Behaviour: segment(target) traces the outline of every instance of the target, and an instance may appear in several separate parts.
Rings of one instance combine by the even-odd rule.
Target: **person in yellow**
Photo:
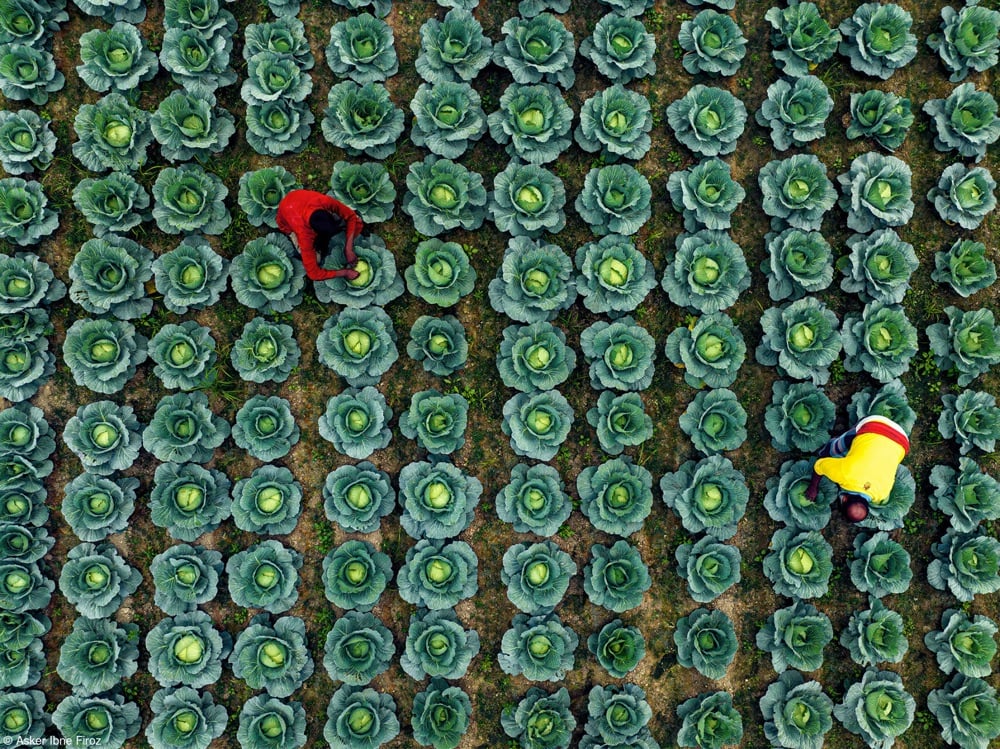
[[[909,440],[907,434],[899,424],[883,416],[869,416],[862,419],[849,431],[829,441],[819,452],[821,457],[814,463],[812,480],[806,494],[811,500],[816,498],[821,477],[825,476],[840,487],[839,503],[845,518],[851,522],[861,522],[868,516],[870,506],[885,503],[893,487],[897,468],[909,451]]]

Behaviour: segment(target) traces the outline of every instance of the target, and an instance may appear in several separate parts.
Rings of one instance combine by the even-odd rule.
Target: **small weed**
[[[557,530],[557,535],[562,539],[568,539],[573,537],[575,533],[572,528],[567,525],[563,525]]]
[[[749,90],[752,86],[754,80],[752,76],[747,76],[737,79],[738,84],[745,89]]]
[[[753,143],[757,146],[762,148],[767,146],[768,142],[766,138],[762,136],[758,135],[753,137]]]
[[[646,14],[645,21],[645,25],[648,31],[655,33],[663,30],[666,22],[665,14],[660,9],[652,9]]]
[[[838,359],[833,361],[829,367],[830,371],[830,383],[837,385],[844,383],[846,378],[846,372],[844,365],[840,359]]]
[[[680,166],[683,160],[682,155],[677,151],[672,151],[667,154],[666,159],[667,161],[675,166]]]

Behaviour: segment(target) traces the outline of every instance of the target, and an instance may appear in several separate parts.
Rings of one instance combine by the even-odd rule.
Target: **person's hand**
[[[354,280],[360,276],[360,273],[356,270],[348,268],[344,270],[343,277],[349,280]]]
[[[804,496],[810,501],[815,501],[818,495],[820,480],[820,476],[814,473],[808,487],[804,493]]]

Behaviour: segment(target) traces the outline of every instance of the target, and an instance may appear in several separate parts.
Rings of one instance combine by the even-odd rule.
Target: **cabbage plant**
[[[737,378],[738,371],[745,358],[746,346],[742,335],[729,316],[721,312],[711,312],[700,317],[688,327],[677,328],[667,338],[665,352],[668,358],[677,367],[683,369],[685,382],[692,387],[729,387]]]
[[[913,720],[916,707],[915,700],[905,689],[901,678],[896,672],[867,669],[863,675],[861,681],[850,685],[841,703],[834,707],[833,713],[848,731],[861,737],[870,747],[891,747],[896,738],[908,729]]]
[[[811,74],[794,78],[792,83],[781,79],[768,86],[767,96],[755,116],[757,123],[764,127],[769,127],[772,142],[777,150],[784,151],[794,146],[801,146],[825,136],[825,122],[833,108],[833,100],[822,80]]]
[[[584,589],[591,603],[619,613],[638,607],[642,603],[643,595],[651,586],[651,579],[646,565],[642,560],[639,550],[624,540],[619,540],[609,547],[597,544],[592,546],[590,559],[583,572],[584,582]]]
[[[930,99],[923,105],[923,111],[931,117],[935,136],[934,147],[941,151],[957,151],[961,157],[979,162],[985,157],[988,146],[1000,139],[1000,117],[997,113],[998,107],[996,100],[988,91],[978,91],[973,83],[965,83],[956,87],[946,99]]]
[[[533,685],[515,707],[509,705],[503,709],[500,717],[501,725],[504,731],[520,749],[568,749],[577,723],[570,709],[570,695],[564,686],[551,694]]]
[[[696,747],[700,749],[721,749],[722,745],[739,744],[743,736],[743,723],[739,712],[733,707],[731,694],[723,691],[708,693],[702,693],[679,704],[676,709],[677,715],[682,721],[676,740],[679,747]]]
[[[165,0],[164,25],[168,28],[193,28],[210,35],[220,32],[225,33],[230,36],[235,32],[237,27],[235,19],[222,3],[217,0]],[[113,2],[122,0],[110,0]]]
[[[231,363],[243,380],[250,382],[284,382],[298,365],[302,353],[294,337],[291,326],[272,322],[262,317],[255,317],[244,326],[238,338],[234,341],[230,354]]]
[[[43,411],[29,404],[17,404],[0,411],[0,457],[10,459],[21,459],[32,466],[37,477],[41,478],[51,473],[54,464],[48,459],[56,449],[55,433],[45,420]]]
[[[905,431],[910,432],[916,422],[916,414],[909,405],[906,395],[906,387],[898,380],[894,380],[877,389],[865,388],[856,392],[852,397],[848,407],[848,416],[852,423],[858,421],[868,415],[879,415],[891,419],[901,426]]]
[[[300,516],[303,490],[289,469],[282,466],[264,465],[252,471],[249,477],[235,481],[232,493],[233,498],[232,513],[236,526],[242,530],[260,535],[284,535],[293,531]]]
[[[960,238],[955,241],[948,250],[937,252],[934,257],[936,267],[931,273],[931,278],[936,282],[949,285],[954,292],[966,298],[992,285],[997,277],[996,263],[986,258],[986,248],[984,244],[973,240]]]
[[[790,668],[808,672],[819,669],[823,662],[823,650],[833,638],[833,631],[829,618],[814,606],[797,599],[792,605],[777,610],[771,614],[756,635],[756,644],[758,648],[771,654],[772,668],[780,674]]]
[[[496,511],[501,521],[511,524],[513,531],[520,533],[533,533],[538,536],[549,537],[555,534],[571,514],[572,506],[563,481],[557,470],[546,464],[529,465],[519,462],[512,469],[509,483],[501,489],[496,498]]]
[[[749,497],[749,491],[742,473],[736,470],[728,459],[716,454],[698,461],[685,461],[676,472],[668,472],[661,478],[660,487],[664,503],[678,514],[683,527],[690,533],[707,532],[713,539],[724,540],[735,535],[738,522],[744,515]]]
[[[682,431],[690,437],[695,448],[704,454],[710,456],[728,450],[736,450],[747,438],[746,425],[747,415],[735,394],[731,390],[720,388],[712,390],[698,392],[679,418],[678,423]]]
[[[392,577],[391,561],[387,554],[376,550],[370,542],[351,539],[336,547],[324,558],[322,576],[326,598],[335,605],[346,610],[370,611],[378,602]]]
[[[352,207],[366,224],[378,223],[389,220],[393,216],[395,199],[397,194],[387,169],[383,163],[374,161],[359,163],[350,163],[338,160],[333,166],[330,182],[330,192],[334,198]]]
[[[433,237],[445,231],[457,228],[473,231],[482,226],[486,213],[487,195],[482,176],[451,160],[430,155],[422,161],[411,163],[406,179],[407,191],[402,200],[402,208],[413,220],[416,230],[421,234]]]
[[[732,621],[722,610],[714,609],[698,608],[677,621],[673,637],[677,652],[678,664],[689,668],[693,667],[700,673],[710,679],[720,679],[724,677],[735,655],[737,648],[737,638]]]
[[[468,402],[462,395],[456,393],[442,394],[435,390],[418,391],[412,395],[409,409],[399,416],[399,428],[403,435],[409,439],[415,439],[419,445],[434,455],[448,455],[461,448],[465,441],[465,432],[467,424]]]
[[[492,309],[520,322],[537,323],[554,319],[561,310],[569,308],[575,300],[577,292],[572,261],[558,246],[525,237],[512,237],[509,241],[495,279],[489,283],[488,293]]]
[[[299,440],[300,431],[291,412],[289,402],[285,399],[275,396],[254,395],[237,411],[232,430],[232,436],[236,445],[259,460],[268,461],[284,457]]]
[[[586,175],[584,185],[574,204],[576,211],[596,235],[616,234],[629,235],[635,234],[651,216],[651,189],[646,177],[629,164],[612,164],[592,169]]]
[[[594,389],[611,389],[619,391],[640,391],[648,388],[652,381],[656,352],[655,341],[645,328],[637,324],[630,315],[610,323],[598,320],[581,333],[580,342],[584,355],[590,364],[590,382]]]
[[[649,732],[647,725],[652,716],[652,709],[646,699],[646,692],[632,682],[621,685],[597,686],[592,687],[588,696],[588,720],[585,726],[585,741],[580,744],[594,746],[637,745],[641,746],[656,745]]]
[[[738,139],[744,131],[748,111],[741,100],[725,89],[696,84],[681,98],[671,103],[666,110],[668,123],[678,141],[700,156],[711,157],[730,154],[736,149]]]
[[[257,53],[265,50],[291,56],[301,70],[311,70],[315,64],[315,60],[310,49],[309,42],[306,37],[304,24],[294,15],[281,15],[271,22],[248,24],[245,28],[245,37],[243,49],[244,59],[248,61]],[[226,11],[222,11],[218,16],[231,15]]]
[[[993,311],[988,308],[964,311],[951,305],[944,309],[949,323],[935,323],[929,326],[926,331],[937,365],[941,370],[957,370],[959,386],[966,386],[1000,362],[1000,328],[996,323]]]
[[[239,723],[236,733],[240,745],[253,749],[300,749],[306,744],[306,713],[300,702],[286,703],[272,697],[257,695],[244,703],[239,715]]]
[[[26,181],[19,177],[0,178],[0,238],[22,246],[33,245],[54,232],[59,225],[58,212],[51,207],[40,182]]]
[[[63,517],[76,537],[83,541],[100,541],[111,535],[125,530],[135,506],[136,490],[139,485],[138,480],[130,477],[108,478],[92,473],[82,473],[64,486],[61,508]]]
[[[400,728],[396,713],[396,704],[391,696],[366,687],[343,685],[333,694],[327,709],[328,718],[323,729],[323,736],[332,749],[353,749],[357,747],[376,749],[397,736]]]
[[[328,94],[328,103],[322,123],[322,131],[327,141],[352,156],[365,155],[374,159],[383,159],[396,151],[396,142],[405,127],[403,111],[394,105],[385,87],[379,83],[367,83],[362,86],[352,81],[343,81],[332,86]]]
[[[683,215],[685,231],[696,232],[701,229],[718,230],[731,228],[731,215],[746,196],[745,189],[732,179],[729,165],[715,156],[701,161],[691,168],[672,172],[668,179],[667,186],[673,207]]]
[[[80,181],[73,190],[73,203],[92,226],[95,235],[101,237],[109,232],[124,233],[134,228],[149,218],[148,208],[150,204],[149,194],[136,179],[127,173],[113,172],[102,178],[87,178]]]
[[[421,746],[430,746],[436,749],[456,749],[469,727],[472,710],[472,704],[467,694],[456,686],[450,686],[441,679],[432,679],[427,689],[416,694],[413,701],[412,718],[413,739]]]
[[[649,101],[645,96],[625,88],[619,82],[611,87],[598,92],[586,101],[581,109],[580,122],[574,133],[577,144],[587,152],[597,153],[607,162],[614,162],[621,158],[637,160],[645,156],[651,146],[649,133],[653,123]]]
[[[245,120],[246,126],[246,139],[255,152],[267,156],[279,156],[289,152],[298,153],[304,149],[308,140],[315,117],[310,110],[306,101],[295,102],[284,98],[279,98],[268,101],[254,101],[247,104]]]
[[[56,67],[52,53],[43,48],[19,42],[0,44],[0,91],[8,100],[17,101],[27,100],[36,105],[42,106],[48,102],[50,94],[62,90],[65,84],[65,77]]]
[[[180,393],[165,396],[160,399],[153,416],[143,432],[143,447],[158,460],[179,463],[189,461],[204,463],[210,460],[214,451],[230,433],[230,425],[225,419],[217,416],[210,410],[207,397],[204,392]]]
[[[398,58],[395,50],[393,30],[385,21],[366,12],[348,18],[330,26],[330,39],[325,51],[327,63],[337,79],[349,78],[360,85],[384,81],[398,72]]]
[[[22,458],[15,456],[0,459],[0,479],[3,483],[4,489],[0,505],[0,520],[35,527],[43,525],[49,517],[49,512],[45,502],[47,495],[44,484],[30,464],[26,464]],[[3,621],[4,612],[0,606],[0,621]],[[0,626],[0,636],[4,629]]]
[[[487,210],[497,229],[513,236],[539,237],[544,233],[556,234],[565,227],[566,220],[563,208],[566,201],[566,193],[561,179],[553,173],[541,166],[513,161],[494,178],[494,190],[490,192]]]
[[[993,451],[996,443],[1000,438],[1000,410],[993,395],[984,391],[965,390],[958,395],[947,394],[942,396],[943,408],[937,423],[938,430],[943,437],[958,442],[961,454],[964,455],[976,447],[986,453]]]
[[[769,232],[765,238],[769,256],[761,264],[761,270],[767,274],[769,293],[773,301],[794,300],[825,289],[832,283],[834,273],[833,252],[829,242],[817,231],[806,232],[790,228],[779,232]]]
[[[102,93],[111,89],[123,92],[133,90],[154,77],[159,67],[156,54],[148,48],[138,29],[130,23],[118,21],[109,30],[93,29],[80,35],[79,40],[82,64],[76,67],[77,73],[88,87]]]
[[[392,634],[377,617],[370,613],[350,611],[335,621],[326,638],[323,663],[331,679],[355,686],[367,685],[377,676],[387,669],[395,652]]]
[[[714,76],[729,76],[734,74],[738,69],[746,52],[747,41],[739,27],[731,17],[710,9],[700,11],[694,18],[682,22],[678,38],[679,45],[684,54],[682,60],[683,67],[689,73],[693,74],[703,73]]]
[[[427,239],[418,244],[415,251],[414,264],[406,269],[405,274],[407,290],[412,294],[431,304],[443,307],[452,306],[473,290],[477,275],[463,247],[455,242],[444,242],[438,239]]]
[[[548,13],[541,13],[531,18],[509,18],[500,29],[506,37],[493,49],[493,62],[509,71],[517,84],[530,84],[544,82],[556,84],[566,89],[571,88],[575,80],[573,67],[576,51],[573,35],[556,17]]]
[[[303,556],[297,551],[286,547],[276,540],[265,540],[229,557],[226,566],[229,593],[234,604],[247,608],[259,608],[274,614],[282,613],[290,609],[298,599],[297,584]]]
[[[870,502],[870,511],[868,517],[857,525],[863,527],[887,531],[903,527],[905,517],[910,510],[914,502],[916,493],[916,482],[909,470],[904,466],[896,466],[895,481],[888,497],[884,499]]]
[[[370,307],[362,309],[347,308],[326,320],[316,340],[317,359],[345,379],[351,387],[361,387],[377,384],[398,358],[396,343],[396,334],[388,314],[378,307]]]
[[[50,551],[54,544],[54,540],[44,528],[28,527],[12,523],[0,523],[0,556],[8,560],[15,560],[25,563],[32,563],[40,560]]]
[[[186,88],[197,86],[210,91],[231,85],[237,80],[237,75],[230,64],[232,45],[232,35],[224,33],[206,33],[194,27],[188,28],[177,26],[166,29],[159,56],[160,64],[170,75],[176,85]]]
[[[996,183],[989,171],[983,167],[968,168],[961,164],[953,164],[944,170],[938,182],[928,193],[928,200],[932,202],[942,220],[951,225],[956,224],[965,229],[976,229],[996,206],[996,198],[994,194]]]
[[[140,425],[131,406],[115,404],[107,399],[79,406],[74,416],[67,420],[63,432],[63,439],[69,449],[76,454],[86,471],[107,477],[116,471],[129,469],[137,458],[141,446]]]
[[[876,598],[881,598],[888,594],[901,594],[909,588],[912,577],[910,566],[910,556],[903,546],[889,537],[884,530],[871,535],[862,533],[855,537],[854,548],[854,558],[850,565],[851,581],[862,593],[867,593]]]
[[[959,609],[948,609],[942,613],[940,628],[927,633],[924,638],[924,645],[935,655],[939,669],[947,675],[957,672],[966,676],[982,678],[989,676],[992,671],[991,663],[997,651],[996,635],[998,630],[996,623],[988,616],[981,614],[971,615]]]
[[[23,741],[34,739],[40,740],[50,722],[48,714],[44,712],[45,702],[44,694],[38,690],[21,690],[0,695],[0,740],[9,740],[13,745],[19,737]]]
[[[178,167],[168,167],[159,172],[152,188],[154,203],[152,214],[160,230],[169,234],[188,234],[199,232],[210,235],[222,233],[232,220],[224,201],[229,191],[218,176],[192,164],[183,164]]]
[[[15,649],[0,645],[0,657],[2,661],[0,668],[0,683],[6,689],[22,689],[34,686],[39,682],[45,669],[45,655],[42,648],[42,642],[40,638],[35,638],[25,649]]]
[[[812,461],[808,460],[784,461],[777,477],[766,479],[767,493],[764,499],[764,506],[773,520],[784,523],[787,527],[803,530],[821,531],[829,522],[831,515],[831,505],[837,493],[833,482],[821,482],[817,497],[813,500],[805,495],[812,477]]]
[[[951,73],[950,81],[959,82],[974,72],[984,72],[997,64],[1000,47],[1000,12],[979,6],[977,2],[970,2],[957,11],[951,6],[942,7],[940,32],[933,33],[926,39],[931,49],[937,52],[945,68]]]
[[[797,671],[785,671],[770,685],[759,703],[764,720],[764,735],[776,747],[794,747],[798,749],[822,749],[825,735],[832,727],[833,702],[823,691],[821,683],[814,681],[808,681]]]
[[[931,691],[928,696],[928,710],[936,716],[941,729],[941,736],[946,742],[968,749],[987,749],[991,741],[1000,735],[1000,705],[996,697],[996,689],[981,679],[957,674],[942,687]]]
[[[467,82],[443,82],[432,85],[424,83],[418,88],[410,105],[414,118],[410,136],[415,145],[425,147],[433,153],[451,159],[460,158],[487,130],[486,116],[483,111],[479,94]]]
[[[74,156],[89,170],[99,172],[110,170],[126,172],[134,172],[146,163],[148,145],[153,141],[148,113],[131,105],[122,93],[112,92],[93,104],[80,105],[74,120],[74,128],[78,138],[72,147]]]
[[[605,313],[615,318],[632,311],[646,298],[649,291],[656,285],[654,268],[636,247],[630,238],[616,234],[604,236],[598,242],[588,242],[577,250],[575,261],[578,270],[577,285],[585,307],[595,313]]]
[[[18,41],[31,45],[42,46],[50,41],[52,34],[59,30],[60,24],[68,20],[68,15],[65,10],[65,3],[58,0],[18,0],[5,6],[0,18],[0,44]]]
[[[171,162],[186,161],[196,158],[205,159],[224,150],[235,133],[234,119],[226,110],[217,106],[214,93],[194,87],[191,92],[180,90],[174,91],[162,100],[158,108],[150,117],[151,130],[160,147],[162,156]]]
[[[205,533],[215,530],[231,514],[230,489],[232,484],[223,472],[213,469],[206,469],[194,463],[181,464],[173,463],[164,463],[157,466],[149,501],[150,516],[153,524],[166,529],[172,538],[183,541],[193,541]]]
[[[404,564],[397,573],[397,584],[400,596],[405,602],[425,606],[432,610],[452,608],[460,601],[474,595],[478,590],[478,558],[470,546],[463,541],[451,541],[422,539],[407,551]]]
[[[829,441],[835,416],[835,406],[822,390],[810,382],[799,382],[791,383],[779,379],[773,385],[771,402],[765,410],[765,427],[771,436],[771,444],[779,451],[786,452],[797,450],[806,453],[814,452]]]
[[[982,470],[976,462],[966,457],[960,457],[958,469],[943,465],[934,466],[930,473],[930,482],[936,491],[929,498],[932,507],[948,516],[950,526],[959,532],[967,533],[975,531],[983,521],[992,521],[1000,518],[1000,482]]]
[[[606,624],[598,631],[591,634],[587,641],[587,647],[601,666],[614,678],[623,678],[636,667],[645,655],[645,641],[640,630],[634,626],[625,626],[620,619],[614,619]]]
[[[420,28],[420,51],[414,63],[417,73],[425,80],[431,83],[450,81],[472,81],[490,62],[493,52],[493,41],[483,33],[482,26],[469,10],[462,8],[452,8],[441,21],[431,16]]]
[[[652,418],[645,411],[641,396],[637,393],[631,392],[618,395],[605,390],[599,397],[597,406],[588,410],[586,416],[588,423],[596,429],[601,450],[610,455],[620,455],[626,446],[633,446],[641,444],[650,438],[653,432]]]
[[[199,310],[214,304],[220,297],[227,284],[229,267],[229,262],[218,255],[203,238],[187,238],[175,248],[156,257],[152,262],[152,267],[156,289],[163,297],[163,304],[169,311],[183,315],[190,309]]]
[[[759,363],[769,366],[775,366],[782,375],[798,379],[810,379],[816,385],[824,385],[830,378],[829,366],[837,359],[842,347],[842,338],[838,328],[838,321],[835,313],[814,297],[806,297],[780,307],[773,307],[765,311],[761,318],[761,324],[764,334],[761,342],[756,351],[756,358]]]
[[[80,618],[75,621],[72,630],[62,642],[57,670],[58,676],[73,687],[76,694],[87,696],[111,690],[121,682],[136,673],[139,654],[137,645],[139,630],[138,625],[130,623],[119,624],[109,619],[92,619]]]
[[[615,458],[600,465],[584,468],[577,477],[577,490],[581,500],[581,510],[595,528],[613,535],[628,536],[640,530],[652,507],[652,477],[648,470],[631,462],[629,458]]]
[[[44,576],[36,563],[24,563],[16,561],[2,561],[0,565],[0,610],[3,614],[22,614],[29,611],[36,611],[45,609],[51,601],[51,596],[56,584]],[[110,581],[109,585],[114,587],[114,581]]]
[[[177,388],[185,390],[196,389],[212,377],[212,370],[217,358],[214,340],[211,335],[211,330],[192,320],[187,320],[178,325],[170,323],[163,326],[149,342],[149,355],[156,365],[153,370],[165,387],[172,389]]]
[[[893,229],[881,229],[867,235],[855,234],[848,238],[847,244],[851,251],[849,256],[837,264],[845,275],[840,288],[850,293],[857,293],[863,300],[894,304],[900,303],[909,287],[909,279],[919,262],[912,245],[901,240]]]
[[[71,299],[92,314],[110,314],[122,320],[128,320],[147,315],[152,307],[152,300],[145,296],[144,284],[153,276],[150,266],[153,257],[150,251],[132,240],[114,235],[87,240],[74,257],[69,269],[70,283],[69,294]]]
[[[741,580],[741,555],[738,547],[721,543],[711,534],[703,537],[696,542],[682,544],[676,549],[677,572],[687,583],[689,595],[699,603],[711,602]]]
[[[865,138],[873,140],[886,150],[893,151],[902,144],[909,128],[914,122],[910,99],[876,89],[872,89],[859,93],[852,93],[850,100],[850,122],[845,133],[849,139]]]
[[[392,0],[333,0],[334,4],[351,9],[356,9],[371,6],[375,14],[381,18],[387,16],[391,10]]]
[[[883,4],[872,2],[859,5],[851,16],[843,20],[839,27],[842,38],[839,48],[840,53],[847,57],[853,69],[866,75],[886,80],[898,69],[904,67],[917,55],[917,38],[911,31],[913,20],[911,14],[895,3]]]
[[[74,0],[74,4],[82,11],[88,15],[99,18],[109,24],[122,21],[135,24],[143,21],[146,16],[146,9],[143,0]]]
[[[57,278],[49,266],[33,253],[20,252],[0,256],[0,314],[6,315],[32,310],[58,300],[66,295],[66,285]],[[19,337],[11,334],[5,334],[5,339],[14,340]]]
[[[398,273],[393,255],[387,248],[384,241],[376,235],[359,237],[353,248],[358,259],[353,269],[360,275],[354,279],[339,278],[313,283],[314,289],[318,300],[324,303],[332,302],[346,307],[361,308],[373,305],[384,306],[402,294],[404,289],[403,280]],[[335,264],[342,266],[342,260],[335,255],[331,255]]]
[[[582,41],[579,50],[581,55],[590,59],[600,72],[614,83],[627,84],[655,73],[656,65],[654,58],[656,43],[653,34],[648,32],[640,19],[615,12],[611,12],[599,19],[592,35]]]
[[[959,600],[964,602],[973,601],[976,595],[993,593],[1000,589],[1000,542],[991,536],[979,534],[974,531],[965,534],[949,528],[939,542],[932,545],[933,559],[927,567],[928,582],[937,590],[947,590]]]
[[[574,411],[563,395],[555,390],[518,393],[506,402],[503,408],[504,420],[501,425],[503,432],[510,437],[512,448],[516,454],[536,460],[552,460],[567,437],[574,419]]]
[[[76,609],[80,615],[89,619],[107,618],[119,609],[126,598],[136,591],[142,579],[141,572],[127,564],[114,546],[107,542],[96,544],[85,542],[70,549],[60,571],[59,590]]]
[[[906,224],[912,216],[914,207],[912,200],[911,171],[907,164],[894,156],[887,156],[874,152],[867,152],[854,159],[848,172],[837,176],[842,190],[840,205],[848,214],[847,227],[859,232],[869,232],[879,229]]]
[[[886,608],[878,598],[870,598],[870,609],[853,612],[847,626],[841,633],[839,641],[850,652],[852,660],[862,666],[868,667],[875,666],[882,662],[899,663],[909,648],[902,616],[898,613]]]
[[[396,497],[387,473],[378,469],[371,463],[365,461],[354,465],[342,465],[327,475],[322,491],[325,512],[329,520],[335,523],[348,532],[371,533],[378,528],[382,517],[390,514],[395,507]]]
[[[407,344],[406,350],[408,355],[415,360],[420,362],[425,370],[437,376],[448,376],[463,368],[468,358],[468,344],[464,329],[458,319],[451,314],[438,318],[422,315],[414,323],[410,332],[410,340]]]
[[[148,567],[155,586],[154,602],[165,614],[172,616],[193,611],[200,605],[216,599],[219,579],[223,569],[222,556],[220,552],[186,544],[176,544],[154,557]]]
[[[47,169],[52,162],[57,141],[48,121],[43,119],[32,110],[24,109],[18,111],[4,110],[0,111],[0,164],[7,173],[14,176]]]
[[[147,357],[147,339],[136,332],[130,323],[118,320],[85,318],[76,320],[66,332],[63,347],[63,357],[76,383],[96,393],[109,394],[120,391],[135,374],[138,367]]]
[[[836,203],[836,194],[833,184],[828,177],[825,165],[814,154],[796,154],[785,159],[769,161],[758,173],[758,182],[763,195],[763,210],[768,216],[781,220],[789,226],[806,231],[816,231],[820,229],[823,216]]]
[[[531,544],[525,543],[513,545],[504,553],[501,580],[507,587],[507,596],[518,609],[532,616],[550,614],[566,594],[571,579],[577,572],[577,566],[570,556],[550,540]]]
[[[211,692],[200,693],[187,685],[176,689],[161,689],[154,694],[150,703],[153,717],[144,734],[152,749],[207,749],[211,742],[223,734],[228,720],[228,713],[223,705],[216,705]]]
[[[429,676],[433,678],[459,679],[464,677],[473,658],[480,652],[479,634],[474,630],[464,630],[453,609],[429,611],[425,609],[411,615],[406,637],[405,650],[400,659],[400,666],[412,678],[419,681]]]
[[[880,383],[887,383],[908,371],[911,359],[917,352],[917,329],[908,319],[902,307],[874,302],[865,306],[861,315],[849,314],[845,316],[842,333],[844,350],[844,367],[848,372],[865,371]]]
[[[765,574],[772,583],[776,593],[800,600],[820,597],[826,594],[832,569],[832,548],[817,531],[802,531],[787,528],[776,531],[772,537],[768,553],[763,562]]]
[[[568,671],[572,670],[574,663],[574,652],[579,640],[574,631],[565,627],[556,614],[529,617],[525,614],[516,614],[511,627],[503,635],[498,661],[501,668],[510,675],[522,675],[530,681],[562,681]]]
[[[830,26],[822,16],[814,2],[792,2],[786,7],[772,7],[763,15],[772,27],[771,35],[772,55],[778,68],[787,75],[794,78],[808,75],[819,65],[833,56],[841,39],[840,31]]]
[[[24,341],[12,340],[0,340],[0,396],[12,402],[20,402],[32,397],[55,371],[55,355],[48,351],[48,339],[39,333]],[[46,328],[48,324],[46,316],[45,322]]]
[[[715,313],[732,306],[741,292],[750,287],[751,277],[741,248],[726,232],[703,229],[692,233],[679,234],[675,241],[677,250],[667,266],[661,284],[674,304],[692,308],[702,313]]]
[[[437,539],[454,537],[466,530],[473,520],[482,491],[481,482],[450,463],[418,461],[405,465],[399,473],[400,498],[403,509],[399,524],[414,539],[428,538]]]
[[[121,692],[115,691],[101,696],[84,697],[72,694],[63,699],[52,713],[52,723],[63,737],[74,742],[98,741],[101,746],[110,749],[121,749],[127,741],[137,734],[142,725],[139,709],[135,702],[126,702]]]

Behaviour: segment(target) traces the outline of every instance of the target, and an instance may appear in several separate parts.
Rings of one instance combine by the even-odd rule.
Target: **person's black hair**
[[[318,255],[325,255],[328,249],[329,241],[333,236],[346,231],[346,221],[338,215],[323,209],[318,209],[309,216],[309,225],[317,234],[314,247]]]

